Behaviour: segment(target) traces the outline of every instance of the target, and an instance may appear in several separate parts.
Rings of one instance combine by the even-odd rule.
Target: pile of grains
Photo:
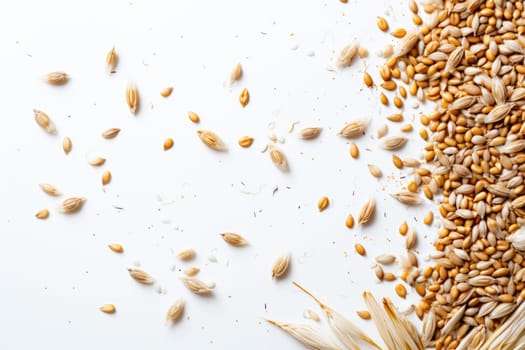
[[[407,284],[396,283],[394,290],[401,299],[407,296],[407,286],[413,287],[422,299],[412,310],[423,321],[420,333],[388,299],[382,299],[382,309],[369,291],[362,294],[368,309],[356,312],[363,319],[372,319],[388,349],[472,349],[476,350],[525,348],[525,324],[519,317],[525,310],[525,230],[519,227],[525,222],[525,112],[525,15],[523,2],[512,0],[422,0],[420,4],[428,19],[424,24],[416,0],[409,0],[409,6],[416,28],[408,30],[400,27],[389,33],[399,40],[396,47],[385,49],[381,54],[388,59],[379,70],[381,90],[378,101],[384,105],[392,104],[400,111],[385,118],[391,122],[404,122],[404,101],[411,96],[420,102],[431,101],[437,106],[432,113],[420,116],[420,137],[426,141],[424,161],[392,155],[392,162],[398,169],[409,168],[414,176],[405,188],[391,195],[404,205],[419,205],[423,196],[430,200],[439,199],[440,228],[431,256],[433,263],[420,269],[415,250],[418,235],[403,221],[398,232],[405,237],[406,256],[376,255],[374,271],[380,281],[400,281],[394,273],[382,271],[384,267],[398,262],[402,269],[400,279]],[[333,334],[345,348],[358,349],[362,346],[381,349],[376,343],[341,314],[326,305],[298,283],[292,284],[314,299],[322,311]],[[336,342],[310,326],[267,320],[312,349],[341,349]],[[180,282],[192,292],[201,295],[212,295],[216,284],[195,278],[201,269],[194,266],[185,269]],[[380,146],[387,151],[396,151],[407,143],[408,137],[388,134],[388,127],[383,123],[377,131]],[[274,165],[283,172],[290,171],[288,158],[274,143],[280,139],[275,137],[265,149]],[[227,144],[211,130],[197,130],[197,137],[213,151],[228,152]],[[366,57],[366,49],[351,43],[342,50],[337,62],[342,70],[350,67],[356,55]],[[350,139],[361,137],[368,128],[368,120],[354,120],[343,126],[338,136]],[[272,279],[285,279],[291,263],[290,253],[284,253],[276,259],[271,269]],[[139,113],[140,99],[137,87],[130,82],[125,90],[125,100],[132,115]],[[376,201],[372,196],[362,207],[356,218],[357,225],[366,225],[375,215]],[[78,212],[87,200],[83,197],[69,197],[60,204],[59,211],[69,215]],[[35,122],[48,134],[57,134],[55,124],[45,112],[34,110]],[[166,318],[169,323],[176,323],[184,313],[185,301],[179,298],[168,309]],[[150,274],[138,268],[129,268],[129,276],[140,284],[152,285],[157,282]],[[232,247],[246,247],[249,243],[241,234],[226,232],[219,236]],[[71,77],[63,72],[52,72],[45,77],[49,84],[65,86]],[[313,140],[321,135],[322,127],[308,127],[299,132],[302,140]],[[106,72],[113,74],[119,61],[114,47],[106,57]],[[192,249],[186,249],[176,254],[181,261],[192,261],[197,253]],[[232,85],[243,77],[243,70],[238,62],[230,75]],[[50,196],[60,196],[58,189],[49,184],[40,184],[41,189]],[[244,107],[251,101],[248,89],[244,87],[239,96],[239,103]],[[255,139],[250,135],[238,139],[239,147],[249,148]],[[102,138],[116,138],[121,129],[111,128],[102,133]],[[320,212],[330,207],[330,198],[322,197],[317,204]],[[368,163],[370,175],[382,178],[381,168]],[[386,33],[390,26],[385,18],[378,17],[377,26]],[[65,137],[62,146],[66,155],[72,151],[72,139]],[[97,168],[106,164],[106,158],[96,157],[88,163]],[[353,158],[359,158],[359,146],[352,141],[349,152]],[[365,71],[362,82],[368,87],[374,87],[372,76]],[[117,308],[112,304],[103,304],[100,311],[113,314]],[[115,253],[123,253],[123,246],[117,242],[107,245]],[[356,254],[366,257],[366,249],[361,243],[355,243]],[[35,214],[38,219],[48,219],[49,209],[41,209]],[[107,169],[102,175],[102,185],[111,182],[111,172]],[[428,225],[433,224],[434,214],[430,212],[421,220]],[[320,318],[312,310],[306,310],[307,318],[317,322]],[[349,213],[345,223],[348,228],[355,227],[354,217]],[[170,137],[164,141],[164,150],[170,150],[175,142]],[[189,111],[188,116],[193,123],[200,123],[199,115]],[[404,124],[400,130],[406,134],[414,129],[412,124]],[[168,87],[161,90],[161,96],[169,97],[174,88]]]
[[[414,310],[423,321],[422,338],[425,346],[440,349],[499,349],[524,348],[520,338],[525,327],[519,321],[510,332],[506,321],[521,304],[525,295],[525,264],[523,251],[524,235],[519,231],[525,216],[525,186],[523,182],[525,171],[524,107],[525,103],[525,36],[525,14],[522,1],[482,0],[452,1],[426,0],[421,4],[429,18],[428,23],[422,24],[415,1],[409,4],[418,28],[407,32],[380,70],[385,97],[397,88],[400,96],[405,89],[421,101],[435,101],[436,107],[432,113],[419,117],[424,128],[419,134],[427,143],[424,157],[429,166],[414,168],[412,195],[420,191],[430,200],[441,193],[439,209],[441,225],[432,255],[433,265],[424,269],[418,269],[407,264],[401,277],[423,297]],[[505,330],[485,338],[500,327]],[[387,28],[379,21],[380,28]]]

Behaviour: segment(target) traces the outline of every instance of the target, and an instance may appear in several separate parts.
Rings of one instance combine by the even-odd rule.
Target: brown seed
[[[370,74],[366,72],[364,72],[363,79],[363,81],[367,87],[372,87],[373,85],[373,80]]]
[[[207,130],[198,130],[197,132],[198,136],[203,143],[210,148],[217,151],[223,152],[227,151],[226,145],[224,143],[214,132]]]
[[[52,72],[48,74],[47,73],[46,79],[49,84],[54,85],[62,85],[66,84],[69,80],[69,76],[64,72],[59,71],[55,72]]]
[[[245,88],[241,91],[241,93],[239,97],[239,101],[242,106],[243,107],[244,107],[249,103],[250,97],[249,91]]]
[[[429,211],[425,216],[423,220],[424,224],[429,225],[431,225],[433,221],[433,212],[431,211]]]
[[[54,124],[47,114],[41,111],[34,109],[33,110],[34,114],[34,118],[38,125],[49,134],[56,134],[57,132],[56,128]]]
[[[279,279],[283,277],[287,274],[289,268],[290,262],[290,254],[286,253],[278,257],[274,264],[272,268],[272,278],[275,279]]]
[[[99,307],[100,311],[104,312],[102,313],[112,314],[116,312],[116,307],[112,304],[105,304]]]
[[[172,148],[174,144],[174,143],[173,139],[169,138],[167,138],[164,142],[163,146],[164,150],[165,151],[166,151]]]
[[[384,278],[384,272],[383,268],[379,265],[376,265],[374,269],[376,276],[378,279],[378,280],[382,281]]]
[[[139,104],[139,98],[138,91],[135,85],[131,83],[129,83],[126,88],[126,101],[131,113],[136,114],[138,110]]]
[[[403,107],[403,103],[402,99],[397,96],[395,96],[393,101],[395,106],[400,109]]]
[[[368,169],[371,175],[377,178],[379,178],[382,176],[382,172],[378,166],[372,164],[368,164]]]
[[[346,138],[354,138],[360,136],[362,136],[366,129],[368,124],[366,122],[362,121],[353,121],[346,124],[345,125],[338,134]]]
[[[69,154],[72,148],[72,143],[70,138],[69,137],[65,137],[63,140],[62,145],[63,150],[66,155]]]
[[[359,149],[357,145],[353,142],[350,145],[350,153],[351,157],[355,159],[359,157]]]
[[[388,98],[382,91],[380,94],[380,102],[384,105],[388,105],[389,103]]]
[[[177,257],[181,260],[185,261],[189,261],[194,259],[196,255],[196,252],[192,249],[185,249],[177,253]]]
[[[86,199],[81,197],[72,197],[63,201],[59,209],[62,213],[67,214],[71,214],[79,211],[82,207]]]
[[[184,270],[184,274],[187,276],[193,277],[199,273],[200,271],[201,270],[197,267],[189,267]]]
[[[393,136],[385,138],[381,143],[381,146],[386,150],[395,150],[400,148],[403,147],[408,140],[406,137],[400,136]]]
[[[301,138],[305,140],[309,140],[314,139],[318,137],[322,130],[322,128],[316,127],[309,127],[301,130]]]
[[[233,246],[240,247],[247,245],[249,243],[242,236],[236,233],[233,233],[228,232],[220,234],[223,239],[226,243],[228,243]]]
[[[190,111],[189,113],[188,111],[188,118],[194,123],[199,123],[200,121],[200,117],[194,112]]]
[[[394,274],[390,272],[386,272],[384,275],[383,279],[386,281],[392,282],[390,281],[395,281],[397,278]]]
[[[116,137],[119,134],[120,130],[119,128],[110,128],[102,133],[102,137],[106,139],[112,139]]]
[[[230,75],[230,81],[232,82],[240,80],[242,78],[243,72],[242,67],[240,63],[237,63],[234,67]]]
[[[325,196],[318,201],[318,210],[321,212],[325,210],[329,205],[329,198]]]
[[[35,217],[39,219],[47,219],[49,216],[49,210],[47,209],[42,209],[36,213]]]
[[[270,146],[269,147],[269,154],[272,161],[280,170],[284,172],[288,172],[289,170],[288,163],[284,153],[274,146],[272,145]]]
[[[411,192],[416,193],[418,192],[418,188],[417,184],[414,181],[410,181],[407,185],[407,190]]]
[[[364,58],[368,57],[368,51],[365,47],[361,46],[359,46],[358,49],[358,53],[359,57],[363,59]]]
[[[410,132],[414,129],[413,128],[412,124],[404,124],[400,129],[400,131],[405,132]]]
[[[405,220],[399,227],[399,233],[404,236],[408,233],[408,228],[409,228],[407,223],[406,222]]]
[[[132,114],[136,114],[139,107],[139,94],[135,85],[136,84],[129,83],[126,87],[126,102],[128,105],[129,109]]]
[[[178,320],[179,321],[184,311],[185,303],[183,299],[179,299],[173,303],[168,310],[166,316],[166,321],[171,324],[175,324]]]
[[[360,310],[356,312],[359,317],[365,320],[367,320],[371,319],[371,315],[369,311],[365,310]]]
[[[98,167],[104,165],[106,161],[106,159],[102,157],[98,157],[98,156],[89,160],[88,162],[91,166],[95,166]]]
[[[246,148],[251,146],[254,140],[252,137],[248,136],[243,136],[239,138],[238,143],[241,147]]]
[[[114,46],[108,53],[106,56],[106,73],[109,74],[115,73],[115,68],[117,68],[118,60],[118,56],[116,52]]]
[[[345,222],[345,226],[350,229],[353,228],[354,224],[354,218],[351,213],[347,217],[346,221]]]
[[[395,291],[397,295],[404,299],[406,298],[407,293],[406,289],[403,284],[397,284],[395,287]]]
[[[118,63],[118,56],[115,51],[115,50],[114,46],[108,53],[106,57],[106,73],[109,74],[115,73],[115,70]]]
[[[377,19],[377,25],[378,27],[381,31],[385,32],[387,31],[389,27],[388,23],[385,18],[378,16]]]
[[[173,87],[169,86],[170,87],[167,87],[162,90],[161,90],[160,94],[162,97],[166,97],[170,96],[173,90]]]
[[[102,185],[107,185],[111,181],[112,177],[111,171],[107,170],[102,174],[101,181],[102,181]]]
[[[387,118],[388,120],[394,122],[399,122],[403,121],[403,115],[401,113],[398,113],[387,116]]]
[[[397,169],[402,169],[404,164],[403,165],[403,160],[402,162],[401,158],[394,154],[393,156],[392,154],[392,161],[395,167],[399,168]]]
[[[136,268],[130,268],[129,267],[128,272],[133,279],[142,284],[149,285],[153,284],[155,281],[151,275],[140,269]]]
[[[365,247],[361,244],[360,243],[356,243],[354,246],[356,253],[357,253],[362,256],[364,256],[366,255],[366,251]]]
[[[109,249],[113,251],[114,252],[118,253],[122,253],[123,251],[123,246],[121,244],[117,243],[111,243],[109,244],[108,245]]]
[[[407,205],[418,205],[422,202],[420,197],[415,193],[407,191],[399,191],[401,192],[391,194],[393,198],[397,199],[400,202]]]
[[[403,38],[407,33],[405,29],[403,28],[398,28],[391,32],[391,35],[397,38]]]
[[[358,216],[357,220],[359,225],[365,224],[369,222],[373,217],[375,212],[375,200],[372,196],[365,204],[362,208]]]
[[[61,195],[60,191],[55,187],[53,185],[49,184],[41,183],[43,184],[39,184],[40,188],[47,194],[53,196],[57,196]]]
[[[409,250],[414,249],[417,244],[417,233],[413,230],[408,233],[408,234],[405,241],[405,246],[407,250]]]
[[[358,51],[358,46],[356,45],[350,44],[346,46],[341,50],[341,51],[338,58],[337,63],[339,67],[343,68],[351,66],[353,59],[356,55]]]

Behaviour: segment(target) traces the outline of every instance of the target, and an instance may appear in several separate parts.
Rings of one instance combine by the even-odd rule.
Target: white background
[[[412,24],[406,3],[399,1],[278,1],[141,1],[4,1],[0,6],[0,95],[2,101],[0,247],[0,349],[172,349],[303,348],[285,334],[264,322],[264,318],[303,323],[303,309],[317,309],[312,301],[289,283],[294,279],[378,339],[372,323],[359,320],[354,311],[365,308],[360,293],[369,289],[378,297],[389,296],[402,308],[419,299],[412,290],[405,302],[393,293],[394,283],[377,284],[372,268],[376,253],[400,253],[404,243],[396,228],[404,219],[419,232],[419,251],[429,250],[424,237],[437,229],[415,225],[431,206],[427,203],[417,210],[401,205],[388,196],[410,180],[409,170],[402,172],[392,166],[391,154],[380,149],[375,132],[390,111],[378,104],[378,89],[364,87],[361,76],[366,67],[378,83],[377,67],[383,60],[374,54],[394,39],[376,28],[376,15],[386,16],[392,27]],[[181,269],[193,265],[201,268],[200,279],[217,283],[214,297],[204,298],[193,295],[180,284]],[[349,156],[349,141],[335,135],[346,122],[360,118],[372,119],[366,135],[356,140],[362,153],[357,161]],[[377,199],[377,215],[371,225],[350,230],[343,225],[349,212],[356,214],[370,195]],[[291,172],[283,175],[261,151],[273,132],[287,141],[277,146],[287,155]],[[356,60],[350,69],[339,70],[334,63],[341,48],[355,40],[370,50],[369,58]],[[409,143],[398,155],[421,156],[422,142],[417,134],[419,112],[406,105],[405,120],[415,120]],[[211,129],[222,137],[230,149],[222,155],[205,147],[196,136],[197,129]],[[276,256],[287,250],[293,255],[290,276],[278,282],[271,280],[271,267]],[[137,284],[125,270],[136,263],[152,275],[167,292],[160,295],[155,288]],[[172,328],[163,322],[169,305],[180,296],[186,300],[184,319]],[[88,199],[80,213],[66,217],[55,209],[68,196],[84,196]],[[126,83],[136,82],[142,105],[136,117],[130,114],[124,99]],[[57,125],[57,136],[46,135],[34,122],[32,108],[44,110]],[[61,69],[71,74],[71,82],[60,88],[42,82],[44,73]],[[227,246],[217,234],[226,231],[240,232],[251,244],[241,249]],[[105,75],[105,56],[114,45],[120,59],[115,75]],[[297,131],[306,126],[324,127],[321,137],[312,141],[300,141]],[[180,263],[173,254],[189,246],[198,252],[193,263]],[[236,62],[241,62],[245,72],[241,81],[229,87],[228,76]],[[64,195],[55,199],[41,192],[38,183],[53,183]],[[102,169],[88,166],[87,157],[93,153],[108,159]],[[100,133],[113,126],[123,129],[115,140],[103,140]],[[244,134],[256,138],[252,148],[240,149],[236,140]],[[379,164],[384,175],[379,181],[368,174],[367,163]],[[237,97],[244,86],[250,90],[251,102],[242,109]],[[115,303],[118,313],[106,316],[97,309],[102,303]],[[332,200],[329,209],[319,214],[317,200],[326,195]],[[72,153],[65,155],[60,146],[65,135],[73,139]],[[105,169],[112,171],[113,181],[103,189],[99,178]],[[369,251],[366,258],[355,255],[353,243],[362,242]],[[121,242],[126,252],[120,255],[106,248],[109,242]],[[36,220],[34,214],[44,207],[52,211],[49,220]],[[202,116],[200,125],[192,124],[186,117],[190,109]],[[161,145],[168,136],[175,140],[174,148],[164,153]],[[172,96],[164,99],[158,94],[166,85],[175,87]],[[390,135],[398,135],[400,124],[390,123]],[[315,326],[328,333],[325,321]],[[291,123],[298,122],[293,133],[288,133]],[[217,263],[208,262],[209,255],[217,257]]]

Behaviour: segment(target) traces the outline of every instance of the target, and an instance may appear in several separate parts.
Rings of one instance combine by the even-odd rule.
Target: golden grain
[[[71,214],[79,211],[82,207],[86,200],[85,198],[81,197],[72,197],[63,201],[59,209],[62,213],[67,214]]]
[[[351,215],[353,214],[349,214],[347,217],[346,221],[345,222],[345,226],[350,229],[353,228],[354,224],[355,221],[353,216]]]
[[[243,70],[241,64],[239,63],[237,63],[234,67],[230,75],[230,81],[233,82],[237,81],[241,79],[243,74]]]
[[[49,210],[47,209],[43,209],[39,211],[35,214],[36,219],[37,218],[40,219],[47,219],[49,216]]]
[[[112,304],[105,304],[99,307],[99,308],[103,313],[112,314],[116,312],[116,307]]]
[[[171,94],[173,90],[173,87],[169,86],[170,87],[167,87],[161,90],[160,95],[163,97],[169,97]]]
[[[138,91],[135,85],[131,83],[129,83],[126,88],[126,101],[131,113],[136,114],[138,110],[139,106],[139,96]]]
[[[165,151],[166,151],[172,148],[174,144],[174,143],[173,139],[169,138],[167,138],[164,142],[163,146],[164,150]]]
[[[189,113],[188,111],[188,118],[194,123],[198,123],[200,122],[200,118],[198,114],[194,112],[190,111]]]
[[[350,145],[350,150],[349,150],[351,157],[355,159],[359,157],[359,149],[357,145],[353,142]]]
[[[51,134],[56,134],[57,132],[55,125],[47,114],[41,111],[34,109],[33,110],[34,114],[34,118],[37,124],[44,130],[48,133]]]
[[[67,73],[60,71],[55,71],[57,72],[52,72],[47,74],[46,79],[49,84],[54,85],[62,85],[66,84],[69,80],[69,77]]]
[[[364,256],[366,255],[366,251],[365,247],[361,244],[360,243],[356,243],[354,246],[356,253],[357,253],[362,256]]]
[[[106,73],[109,74],[115,73],[115,70],[118,63],[118,56],[115,51],[115,50],[114,46],[108,53],[106,56]]]
[[[102,186],[103,184],[104,186],[110,183],[111,182],[112,176],[111,172],[109,170],[105,170],[101,177]]]
[[[227,148],[223,141],[220,138],[220,137],[213,132],[208,130],[199,130],[198,129],[197,134],[201,141],[207,146],[212,149],[220,152],[224,152],[227,151]]]
[[[116,137],[119,134],[120,130],[119,128],[112,128],[108,129],[102,133],[102,137],[106,139],[112,139]]]
[[[226,243],[227,243],[233,246],[238,247],[246,246],[249,243],[242,236],[236,233],[227,232],[225,233],[221,233],[220,235]]]
[[[318,201],[318,205],[317,206],[319,211],[321,212],[323,211],[329,206],[330,202],[328,197],[324,196]]]
[[[250,147],[253,144],[254,140],[252,137],[248,136],[243,136],[239,138],[238,143],[241,147],[246,148]]]
[[[69,137],[65,137],[63,140],[62,145],[63,150],[66,155],[69,154],[72,148],[72,142],[70,138]]]
[[[378,16],[377,19],[377,25],[378,27],[381,31],[385,32],[387,31],[389,27],[388,23],[385,18]]]
[[[249,103],[250,97],[249,91],[245,88],[244,88],[239,96],[239,101],[242,106],[243,107],[244,107]]]
[[[118,253],[122,253],[123,251],[123,246],[121,244],[117,243],[111,243],[109,244],[108,245],[109,249],[113,251],[114,252]]]

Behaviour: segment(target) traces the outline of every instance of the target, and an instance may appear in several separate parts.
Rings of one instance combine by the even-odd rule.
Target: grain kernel
[[[118,253],[122,253],[123,251],[123,246],[121,244],[117,243],[111,243],[109,244],[108,245],[109,249],[113,251],[114,252]]]
[[[360,310],[356,312],[359,317],[365,320],[367,320],[371,319],[371,315],[369,311],[365,310]]]
[[[405,300],[407,293],[406,289],[403,284],[397,284],[395,287],[396,294]]]
[[[362,256],[364,256],[366,255],[366,251],[365,247],[361,244],[360,243],[356,243],[354,246],[356,253],[357,253]]]
[[[395,167],[399,169],[402,169],[403,167],[403,160],[402,162],[401,158],[394,154],[393,156],[392,154],[392,161]]]
[[[433,221],[433,212],[431,211],[429,211],[425,216],[423,220],[424,224],[429,225],[431,225]]]
[[[252,137],[248,136],[243,136],[239,138],[238,143],[241,147],[245,148],[250,147],[253,143],[254,139]]]
[[[188,111],[188,118],[194,123],[199,123],[200,119],[200,117],[194,112],[190,111],[189,113]]]
[[[100,311],[104,312],[102,313],[112,314],[116,312],[116,309],[114,305],[112,304],[105,304],[99,307]]]
[[[165,140],[163,145],[164,151],[166,151],[172,148],[174,144],[174,141],[170,138],[169,138]]]
[[[399,227],[399,233],[404,236],[408,233],[408,225],[405,220]]]
[[[318,201],[318,210],[321,212],[325,210],[329,205],[329,198],[325,196]]]
[[[241,91],[241,93],[239,97],[239,101],[242,106],[243,107],[244,107],[249,103],[250,97],[249,91],[245,88]]]
[[[380,96],[380,101],[383,105],[387,105],[389,104],[388,97],[383,93],[381,93]]]
[[[352,142],[350,146],[350,154],[353,159],[354,157],[354,159],[359,157],[359,149],[357,145],[353,142]]]
[[[378,16],[377,19],[377,25],[378,27],[381,31],[385,32],[387,31],[389,27],[388,23],[385,18]]]
[[[373,85],[373,80],[370,74],[366,72],[365,72],[363,76],[363,81],[367,87],[372,87]]]
[[[347,218],[345,222],[345,226],[350,229],[353,228],[355,221],[353,216],[351,215],[353,214],[349,214],[347,217]]]

